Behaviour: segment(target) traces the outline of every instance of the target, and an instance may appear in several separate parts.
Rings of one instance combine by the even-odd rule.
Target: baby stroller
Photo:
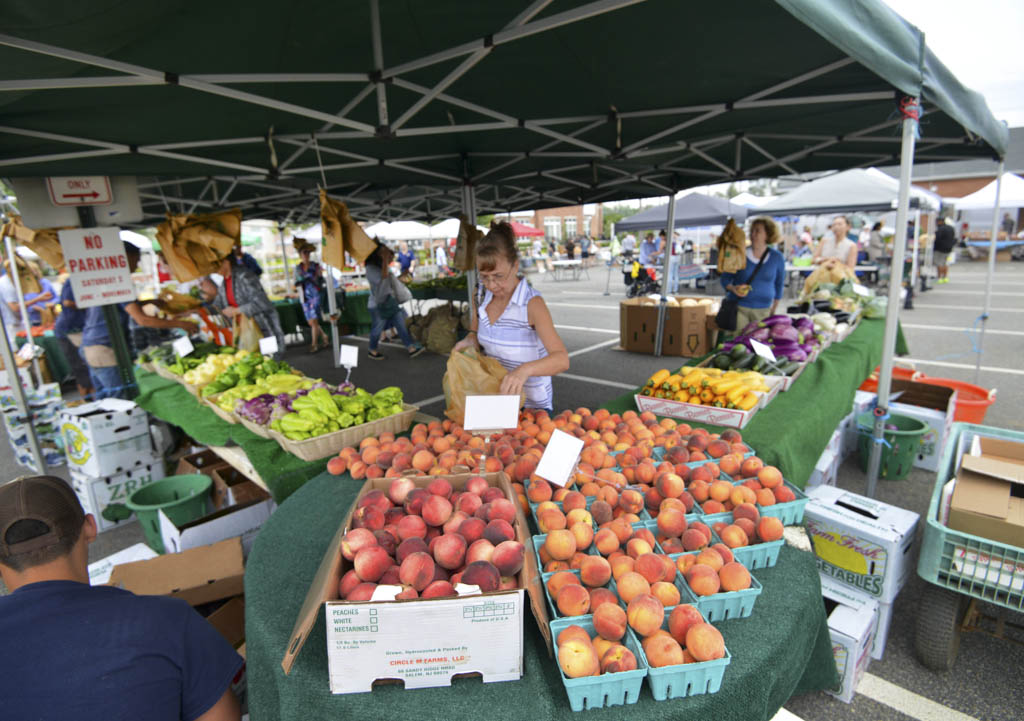
[[[628,251],[621,255],[621,266],[623,270],[623,281],[626,286],[626,294],[628,298],[633,298],[660,292],[660,285],[658,281],[656,271],[652,268],[645,267],[633,258],[633,254]]]

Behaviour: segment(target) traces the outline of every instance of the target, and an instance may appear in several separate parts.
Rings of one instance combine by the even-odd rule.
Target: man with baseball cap
[[[5,652],[0,663],[0,717],[15,719],[87,719],[238,721],[241,712],[229,686],[245,662],[216,631],[183,600],[157,596],[140,596],[109,586],[90,587],[87,568],[89,544],[97,537],[94,517],[85,513],[67,482],[53,476],[34,476],[0,485],[0,574],[11,595],[0,596],[0,636]]]

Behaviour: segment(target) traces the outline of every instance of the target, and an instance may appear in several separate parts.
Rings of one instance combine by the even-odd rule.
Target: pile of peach
[[[582,626],[572,625],[562,630],[556,640],[559,664],[566,677],[576,678],[637,669],[637,657],[621,642],[627,632],[627,625],[642,639],[641,644],[649,666],[657,668],[712,660],[725,657],[724,638],[715,627],[705,622],[699,611],[692,604],[677,605],[668,616],[666,625],[664,608],[656,604],[650,596],[637,596],[626,610],[614,602],[605,602],[595,609],[592,619],[595,634],[592,638]]]
[[[689,553],[677,557],[676,566],[682,574],[691,590],[698,596],[710,596],[720,592],[732,592],[745,590],[751,587],[751,577],[747,568],[739,562],[735,561],[731,551],[716,544],[697,553]]]
[[[422,489],[410,478],[395,478],[386,492],[374,489],[358,499],[349,530],[341,543],[341,554],[353,567],[341,577],[338,591],[341,600],[368,601],[379,584],[399,585],[403,587],[397,598],[430,598],[456,595],[454,587],[458,582],[478,586],[485,592],[519,587],[515,575],[522,569],[525,549],[517,539],[513,524],[517,513],[515,504],[479,475],[467,480],[464,491],[455,492],[448,479],[434,478]]]

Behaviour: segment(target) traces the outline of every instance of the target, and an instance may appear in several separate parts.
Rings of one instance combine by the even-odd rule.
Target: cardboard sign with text
[[[133,301],[136,297],[136,290],[131,278],[131,272],[118,227],[61,229],[58,234],[68,269],[77,308],[81,308]]]

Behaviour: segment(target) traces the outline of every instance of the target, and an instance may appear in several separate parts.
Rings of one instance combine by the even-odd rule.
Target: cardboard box
[[[88,565],[89,583],[94,586],[107,584],[115,566],[126,563],[151,559],[159,555],[144,543],[138,543]]]
[[[826,447],[818,461],[808,480],[806,488],[810,488],[822,485],[836,486],[836,484],[839,461],[838,455],[833,451]]]
[[[247,503],[227,507],[180,526],[171,521],[162,510],[157,512],[163,545],[167,553],[179,553],[187,550],[212,544],[227,539],[236,537],[240,538],[243,551],[243,557],[247,557],[257,534],[276,506],[269,496],[264,500],[254,500]]]
[[[211,545],[198,547],[178,553],[161,555],[151,559],[118,565],[113,568],[108,585],[116,586],[140,595],[160,595],[181,598],[193,606],[243,594],[244,565],[241,539],[234,537]]]
[[[822,574],[862,592],[882,602],[891,602],[914,569],[911,559],[911,550],[916,540],[916,528],[919,518],[918,514],[829,486],[817,486],[806,491],[810,500],[804,511],[804,520],[815,550],[818,567]]]
[[[951,528],[991,540],[1017,547],[1024,547],[1024,443],[1000,439],[975,436],[968,454],[962,456],[950,505],[947,525]]]
[[[369,692],[377,681],[399,680],[408,689],[451,685],[451,678],[466,675],[482,676],[484,683],[520,679],[523,671],[523,616],[525,612],[524,589],[528,592],[530,605],[550,648],[551,643],[544,597],[525,519],[517,503],[516,532],[526,551],[517,589],[441,599],[355,602],[337,601],[338,583],[351,564],[340,555],[340,544],[351,523],[355,505],[347,515],[327,549],[295,623],[282,664],[285,674],[289,673],[323,607],[326,615],[327,650],[330,688],[333,693]],[[509,499],[516,497],[504,472],[483,475],[490,485],[501,488]],[[360,491],[360,498],[372,489],[386,490],[392,479],[369,479]],[[457,490],[462,489],[472,473],[446,477]],[[420,487],[425,487],[433,478],[419,477],[412,479]]]
[[[782,384],[781,377],[765,377],[765,382],[771,389],[767,392],[754,391],[760,396],[759,403],[749,410],[720,408],[637,394],[634,398],[638,410],[652,412],[659,416],[671,417],[680,419],[736,428],[743,428],[753,417],[757,411],[767,405],[781,390]]]
[[[71,485],[86,512],[94,515],[100,532],[115,528],[135,519],[135,515],[123,508],[119,509],[120,513],[108,511],[106,517],[103,512],[112,504],[123,506],[133,491],[165,477],[163,460],[151,455],[141,459],[145,464],[122,473],[96,478],[81,474],[76,468],[71,469]]]
[[[707,353],[713,348],[715,332],[709,327],[708,320],[712,306],[707,298],[688,298],[684,296],[672,296],[680,303],[685,300],[693,300],[699,304],[692,306],[672,305],[666,306],[663,336],[662,354],[670,356],[698,357]],[[620,301],[620,345],[626,351],[654,354],[655,346],[659,305],[643,298],[633,298]]]
[[[245,613],[244,596],[236,596],[229,600],[206,617],[207,621],[219,632],[232,647],[236,649],[243,645],[245,641]]]
[[[954,420],[957,392],[950,388],[894,378],[892,382],[892,393],[901,393],[897,402],[891,403],[890,412],[915,418],[929,425],[929,430],[920,438],[920,445],[913,466],[937,472],[940,459],[951,431]]]
[[[179,460],[174,475],[199,474],[209,475],[212,479],[214,470],[231,468],[232,467],[212,450],[206,449],[184,456]]]
[[[878,625],[871,648],[871,658],[878,660],[883,659],[888,637],[891,627],[894,603],[878,603]]]
[[[145,464],[152,455],[152,445],[149,433],[148,414],[133,402],[119,399],[109,398],[75,407],[64,409],[61,413],[61,432],[70,467],[85,475],[96,477],[113,475]]]
[[[269,494],[241,472],[231,466],[223,467],[212,468],[213,485],[212,490],[214,507],[220,509],[255,500],[266,500],[270,498]]]
[[[829,631],[834,657],[841,682],[838,691],[825,691],[846,703],[851,703],[857,687],[870,662],[870,653],[878,625],[878,602],[822,575],[821,580],[823,598],[826,606]]]

